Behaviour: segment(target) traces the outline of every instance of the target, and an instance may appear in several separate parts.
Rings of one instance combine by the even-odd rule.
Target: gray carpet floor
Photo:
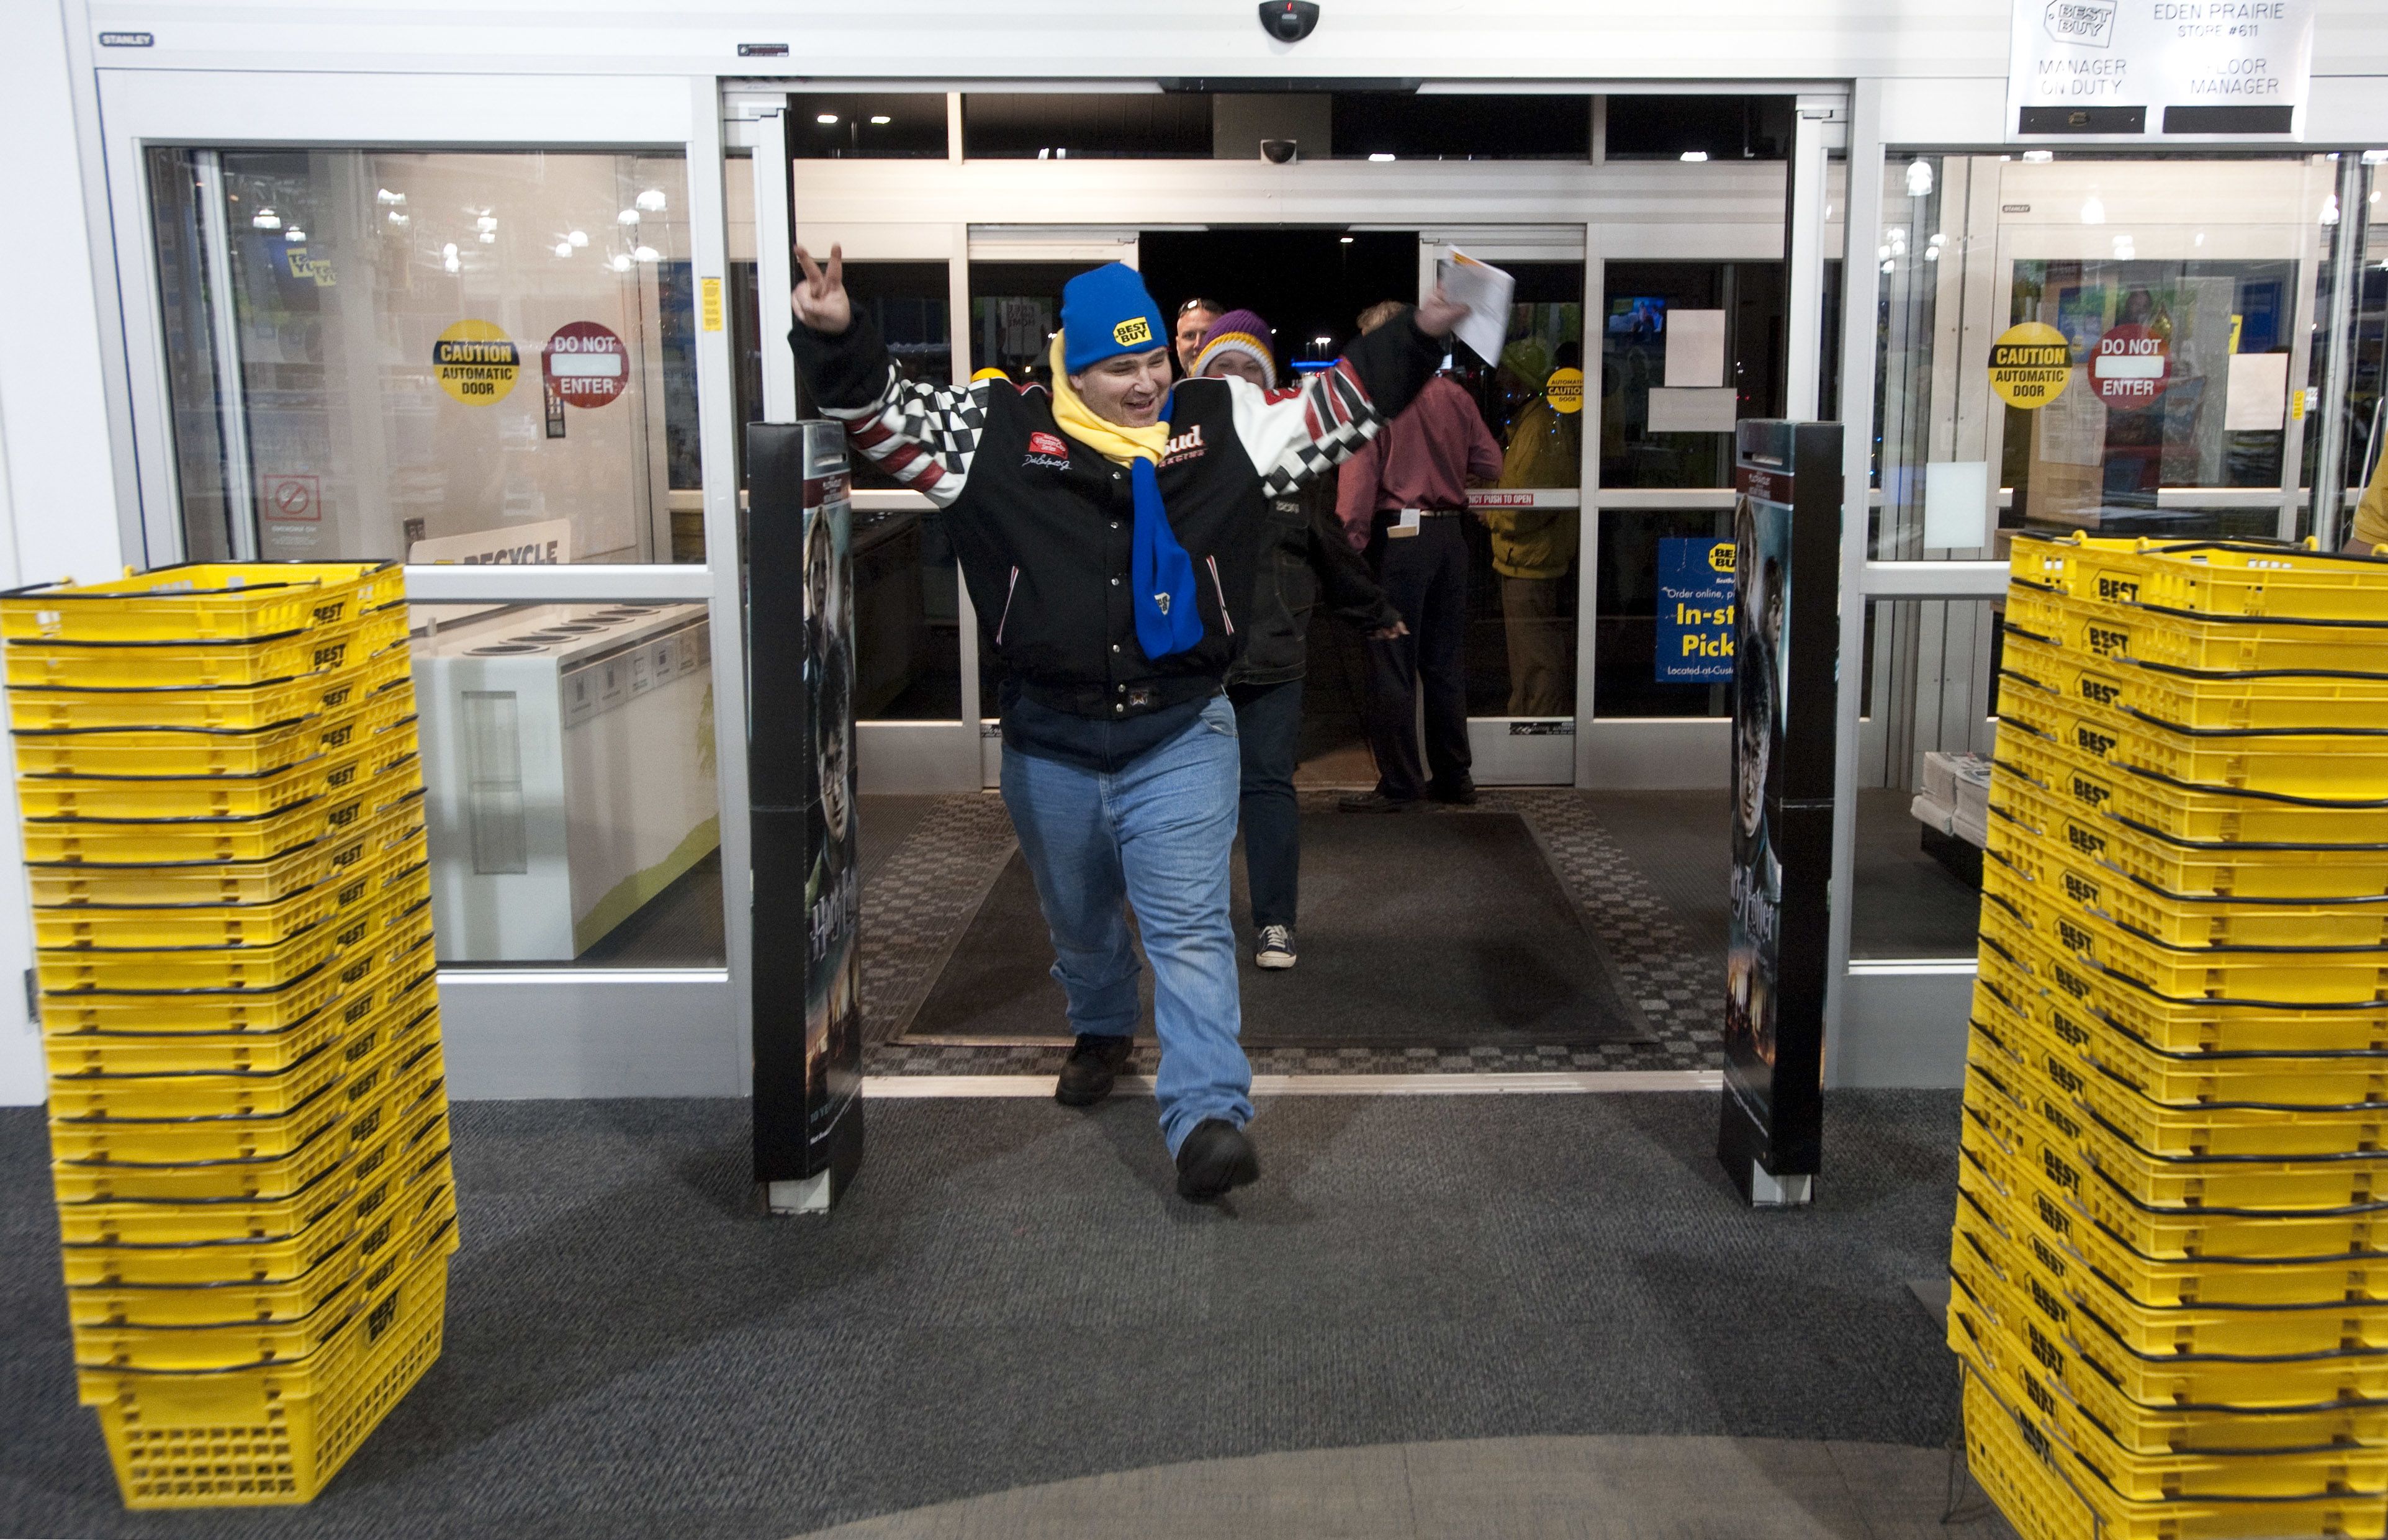
[[[1619,988],[1616,974],[1525,819],[1513,812],[1486,811],[1435,817],[1358,817],[1330,811],[1302,815],[1301,965],[1286,973],[1253,966],[1244,861],[1232,863],[1242,989],[1242,1041],[1250,1047],[1388,1048],[1633,1042],[1648,1037],[1647,1025]],[[1053,949],[1025,859],[1016,853],[999,874],[907,1029],[908,1037],[1028,1041],[1069,1037],[1063,990],[1049,975]],[[1150,1036],[1153,979],[1148,964],[1140,978],[1143,1035]]]
[[[1714,1096],[1288,1098],[1264,1105],[1256,1127],[1265,1175],[1229,1206],[1197,1210],[1174,1198],[1148,1100],[1073,1114],[1043,1101],[883,1102],[871,1106],[866,1173],[829,1219],[767,1222],[753,1212],[741,1102],[464,1103],[453,1114],[462,1216],[444,1356],[311,1509],[128,1516],[120,1509],[94,1417],[75,1404],[39,1113],[0,1114],[0,1534],[42,1536],[773,1537],[991,1491],[1179,1461],[1325,1447],[1524,1435],[1673,1432],[1943,1445],[1956,1423],[1956,1368],[1905,1280],[1941,1270],[1952,1209],[1955,1093],[1871,1093],[1830,1097],[1820,1203],[1810,1212],[1754,1214],[1737,1204],[1713,1158]]]

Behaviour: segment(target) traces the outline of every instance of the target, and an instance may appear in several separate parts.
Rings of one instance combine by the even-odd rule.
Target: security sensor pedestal
[[[862,1151],[857,811],[853,710],[854,637],[847,467],[841,424],[750,425],[747,637],[751,858],[754,1174],[775,1214],[825,1213],[858,1172]]]
[[[1834,807],[1835,664],[1843,479],[1839,425],[1751,420],[1737,425],[1734,541],[1733,801],[1721,1160],[1752,1206],[1786,1207],[1809,1203],[1821,1156],[1821,1098]]]

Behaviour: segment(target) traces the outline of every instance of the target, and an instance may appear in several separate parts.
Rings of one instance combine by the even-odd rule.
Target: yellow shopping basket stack
[[[455,1226],[406,611],[394,564],[183,565],[95,586],[53,585],[0,595],[0,626],[36,942],[56,1192],[82,1401],[96,1409],[127,1505],[158,1508],[308,1501],[438,1354]]]
[[[2026,1540],[2382,1535],[2388,1527],[2388,563],[2265,544],[2016,539],[2003,642],[1977,980],[1972,1012],[1949,1337],[1967,1366],[1964,1415],[1973,1471]]]

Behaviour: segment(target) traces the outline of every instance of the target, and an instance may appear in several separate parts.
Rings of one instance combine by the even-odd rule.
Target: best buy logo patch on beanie
[[[1167,327],[1137,271],[1113,261],[1075,275],[1064,286],[1061,313],[1064,369],[1073,375],[1124,352],[1142,351],[1160,347]]]

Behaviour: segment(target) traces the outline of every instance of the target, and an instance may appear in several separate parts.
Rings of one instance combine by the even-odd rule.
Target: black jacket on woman
[[[1271,685],[1304,678],[1306,671],[1306,639],[1311,611],[1322,596],[1330,610],[1366,634],[1388,629],[1403,618],[1378,585],[1362,557],[1352,548],[1324,485],[1313,482],[1295,496],[1272,499],[1254,589],[1245,652],[1227,673],[1230,685]]]

